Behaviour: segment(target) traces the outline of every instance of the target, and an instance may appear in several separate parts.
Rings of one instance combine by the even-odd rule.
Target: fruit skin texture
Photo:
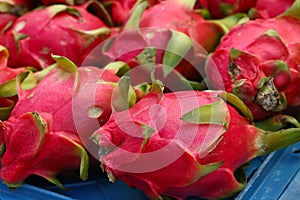
[[[213,22],[205,20],[202,16],[191,9],[187,6],[178,1],[170,0],[160,1],[155,4],[151,4],[149,8],[145,10],[141,17],[140,24],[140,28],[154,27],[161,28],[172,29],[184,33],[200,44],[205,50],[209,52],[213,51],[218,44],[220,39],[224,33],[221,27],[217,24]],[[208,39],[207,35],[211,35]]]
[[[262,18],[266,19],[275,17],[286,11],[295,1],[296,0],[257,0],[257,1],[254,7],[249,10],[249,14],[251,18]]]
[[[8,118],[11,111],[14,105],[17,101],[17,96],[9,96],[5,95],[5,92],[9,92],[6,90],[2,90],[1,86],[6,85],[4,84],[9,84],[9,82],[13,82],[17,75],[22,72],[28,70],[24,68],[13,69],[15,68],[10,68],[7,64],[9,56],[9,52],[8,51],[5,47],[0,45],[0,95],[0,120],[5,120]]]
[[[203,67],[204,58],[208,51],[214,49],[220,38],[224,33],[222,27],[216,23],[206,21],[198,14],[186,5],[176,1],[169,0],[156,2],[148,1],[144,1],[136,6],[131,16],[123,25],[120,33],[109,47],[106,53],[112,61],[122,61],[126,63],[132,68],[151,63],[162,64],[175,69],[183,75],[186,79],[200,82],[202,79],[201,75]],[[178,54],[179,60],[167,57],[170,52]],[[172,64],[165,62],[175,60]],[[207,35],[211,35],[210,40],[207,39]]]
[[[15,69],[11,68],[7,66],[9,56],[9,52],[8,51],[4,46],[0,45],[0,85],[1,85],[6,82],[10,80],[15,78],[17,75],[18,74],[24,70],[23,68]]]
[[[115,25],[120,25],[127,19],[130,14],[130,12],[136,2],[136,0],[100,0],[102,3],[107,5],[109,11],[110,11],[112,19]]]
[[[152,199],[162,199],[163,195],[181,199],[189,197],[198,197],[210,199],[225,198],[239,191],[244,187],[246,180],[241,166],[256,156],[264,154],[274,150],[264,139],[265,134],[272,137],[272,133],[267,134],[252,125],[247,118],[240,115],[237,110],[223,101],[219,96],[223,93],[219,91],[185,91],[164,94],[162,95],[156,92],[151,92],[128,110],[113,113],[109,121],[93,134],[92,138],[99,146],[99,157],[103,167],[112,182],[117,178],[125,181],[129,186],[140,188]],[[204,117],[198,121],[196,115],[189,115],[190,111],[200,108],[200,115],[209,113],[216,116]],[[282,142],[283,135],[277,142]],[[217,116],[222,116],[219,120]]]
[[[51,182],[63,187],[55,176],[67,170],[80,169],[80,176],[84,181],[87,177],[89,162],[89,158],[79,134],[90,134],[108,120],[111,112],[111,96],[114,86],[106,81],[113,82],[118,81],[118,77],[113,74],[109,71],[105,71],[94,67],[82,67],[77,70],[77,67],[69,61],[62,57],[55,57],[58,63],[56,67],[39,82],[33,89],[24,91],[20,89],[19,94],[19,100],[7,121],[1,122],[3,138],[6,148],[1,160],[2,165],[0,171],[1,180],[6,183],[9,187],[19,187],[27,177],[34,174],[45,178]],[[95,96],[95,100],[87,103],[87,99],[93,96],[86,96],[90,91],[84,92],[92,85],[91,80],[98,80],[97,84],[92,87]],[[102,112],[97,115],[89,115],[89,108],[95,106],[101,108]],[[75,124],[74,117],[77,112],[81,113],[81,121]],[[81,92],[81,96],[74,92],[74,88]]]
[[[10,13],[0,13],[1,22],[0,23],[0,36],[2,35],[9,26],[11,26],[11,25],[17,18],[17,16]]]
[[[9,65],[15,68],[29,66],[39,69],[44,68],[55,62],[51,57],[51,54],[66,56],[76,64],[80,66],[81,56],[90,43],[94,41],[97,37],[106,36],[109,34],[107,27],[99,18],[88,12],[87,7],[90,5],[87,3],[79,6],[54,5],[34,10],[23,15],[16,20],[10,29],[7,30],[0,38],[0,44],[1,44],[7,47],[11,55],[9,59]]]
[[[248,10],[254,6],[257,0],[199,0],[201,7],[208,9],[208,10],[210,13],[211,17],[216,19],[218,18],[222,18],[229,15],[240,12],[248,12]]]
[[[42,3],[45,5],[49,5],[61,3],[60,4],[74,5],[77,4],[81,4],[85,2],[85,0],[41,0],[41,4]]]
[[[220,89],[224,89],[229,92],[231,92],[240,97],[251,110],[255,119],[260,120],[291,107],[297,107],[300,105],[299,96],[300,92],[297,86],[300,80],[298,52],[300,47],[299,39],[300,23],[298,19],[290,16],[284,16],[271,19],[260,19],[248,22],[244,24],[231,29],[231,31],[225,36],[217,49],[212,55],[206,66],[206,73],[209,81],[213,88]],[[222,76],[218,75],[218,70]]]

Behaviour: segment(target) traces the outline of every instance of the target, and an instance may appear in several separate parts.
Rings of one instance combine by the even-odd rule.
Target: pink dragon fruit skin
[[[299,128],[272,132],[267,132],[254,127],[246,117],[241,116],[235,108],[221,100],[225,92],[217,91],[187,91],[161,94],[156,91],[148,94],[128,110],[113,113],[107,123],[94,133],[92,138],[99,146],[99,155],[102,167],[108,174],[111,182],[118,178],[124,181],[130,186],[141,189],[152,199],[162,199],[167,196],[179,199],[184,199],[188,197],[199,197],[209,199],[225,198],[241,190],[244,186],[246,181],[243,172],[243,165],[253,158],[270,152],[299,140]],[[292,135],[296,138],[289,140],[287,135]],[[202,112],[206,116],[201,118]],[[245,106],[244,111],[248,112]],[[235,97],[235,101],[240,101]],[[237,104],[241,106],[242,102]]]
[[[8,60],[9,56],[9,52],[8,51],[5,47],[0,45],[0,85],[1,85],[6,82],[16,77],[17,75],[25,69],[21,69],[23,68],[17,69],[9,68],[7,65]]]
[[[16,20],[17,16],[14,15],[9,13],[0,13],[1,20],[0,25],[0,36],[10,27],[15,20]]]
[[[29,11],[35,8],[39,5],[39,3],[38,1],[24,0],[1,0],[1,2],[0,3],[2,8],[1,11],[5,11],[5,12],[13,14],[17,16],[20,16]]]
[[[66,56],[79,66],[82,59],[81,56],[90,43],[98,37],[106,37],[109,32],[106,25],[99,18],[88,12],[87,8],[91,5],[91,1],[87,3],[79,6],[55,5],[49,6],[42,9],[37,9],[27,13],[18,18],[10,29],[5,32],[0,38],[0,44],[6,46],[10,52],[9,65],[14,68],[27,66],[31,66],[39,69],[47,67],[55,61],[51,58],[51,54]]]
[[[7,66],[7,64],[9,56],[9,52],[8,51],[5,47],[0,45],[0,86],[7,84],[7,85],[15,79],[18,74],[27,70],[26,68],[22,68],[14,69]],[[5,92],[10,92],[8,91],[4,89],[4,90],[0,87],[0,114],[0,120],[6,120],[8,117],[14,105],[17,101],[17,96],[9,96],[5,95]]]
[[[43,3],[43,5],[47,5],[58,4],[65,4],[70,5],[81,4],[85,2],[85,0],[41,0],[41,3]]]
[[[83,165],[80,177],[86,180],[88,163],[88,156],[82,146],[81,142],[78,137],[71,133],[60,131],[51,131],[52,121],[52,116],[47,113],[38,113],[30,112],[23,115],[14,121],[14,125],[7,125],[5,139],[6,150],[2,158],[3,165],[0,172],[1,178],[9,187],[19,187],[26,178],[34,174],[45,178],[52,182],[61,186],[57,180],[55,180],[54,176],[68,170],[78,169],[80,165]],[[86,160],[81,160],[82,157]]]
[[[86,180],[89,162],[89,157],[84,147],[79,134],[90,134],[108,120],[111,112],[111,96],[114,89],[114,85],[107,82],[118,82],[118,77],[111,72],[102,70],[94,67],[82,67],[77,70],[76,66],[64,57],[56,56],[53,58],[58,62],[57,66],[53,69],[32,89],[19,92],[19,100],[13,109],[8,120],[1,123],[4,131],[4,141],[6,148],[1,160],[2,166],[0,170],[1,180],[11,187],[19,187],[27,177],[34,174],[43,177],[56,184],[62,186],[55,176],[67,170],[80,169],[80,177]],[[87,90],[93,79],[97,78],[98,82],[93,91],[95,94],[95,101],[83,103],[86,99],[75,98],[78,100],[73,101],[77,92]],[[73,116],[74,112],[79,112],[81,116],[80,124],[76,124]],[[101,108],[101,112],[90,114],[90,108]]]
[[[277,16],[281,14],[287,10],[295,1],[296,0],[257,0],[257,1],[254,7],[249,10],[249,14],[251,18],[263,18],[267,19],[268,18],[272,18]]]
[[[212,56],[206,67],[206,73],[209,81],[214,88],[225,87],[226,91],[234,93],[242,99],[252,111],[255,119],[259,120],[284,110],[288,107],[297,107],[300,105],[299,98],[299,88],[296,86],[299,81],[299,61],[297,52],[299,52],[299,38],[300,24],[298,19],[289,15],[284,15],[270,19],[262,19],[254,20],[234,28],[223,38],[221,43]],[[218,76],[213,72],[219,70],[223,77]]]
[[[207,9],[210,13],[211,17],[215,19],[220,18],[222,18],[229,15],[240,12],[244,12],[247,13],[250,8],[254,7],[257,0],[199,0],[200,2],[200,6]]]
[[[121,25],[128,17],[130,13],[131,10],[136,2],[136,0],[102,0],[99,2],[104,2],[102,3],[106,4],[110,11],[112,18],[113,22],[117,25]]]
[[[200,15],[187,6],[183,4],[179,1],[169,0],[164,1],[152,5],[147,9],[146,9],[142,15],[140,23],[140,28],[152,27],[172,29],[178,31],[185,33],[198,43],[203,46],[205,50],[209,52],[213,51],[219,42],[220,39],[224,33],[221,27],[217,24],[206,20]],[[207,35],[211,35],[208,39]]]

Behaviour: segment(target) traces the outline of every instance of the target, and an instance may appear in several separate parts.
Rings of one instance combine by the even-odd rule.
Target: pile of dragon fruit
[[[248,184],[245,172],[252,159],[292,145],[300,140],[300,58],[300,0],[97,0],[0,0],[0,154],[1,158],[0,179],[10,188],[20,187],[32,177],[42,178],[63,189],[64,185],[60,179],[65,176],[72,179],[79,176],[85,182],[91,169],[100,167],[111,182],[121,179],[130,187],[141,189],[151,199],[186,199],[190,197],[205,199],[221,199],[234,197]]]

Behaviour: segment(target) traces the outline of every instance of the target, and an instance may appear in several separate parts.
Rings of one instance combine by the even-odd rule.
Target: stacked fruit
[[[247,181],[244,171],[251,159],[286,147],[300,141],[300,88],[300,58],[300,0],[254,0],[250,1],[218,0],[125,0],[33,1],[1,0],[0,5],[0,127],[1,160],[0,179],[11,188],[20,187],[29,176],[40,176],[57,185],[63,187],[57,176],[79,169],[80,178],[86,181],[90,167],[99,164],[112,182],[119,178],[130,186],[141,189],[152,199],[200,197],[198,198],[213,199],[230,197],[243,189]]]

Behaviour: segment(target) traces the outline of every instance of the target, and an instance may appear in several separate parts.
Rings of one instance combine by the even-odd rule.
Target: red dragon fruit
[[[114,182],[117,177],[124,181],[130,186],[141,189],[152,199],[163,199],[163,197],[169,197],[177,199],[185,199],[189,197],[199,197],[209,199],[218,199],[228,197],[241,190],[246,185],[246,179],[244,171],[245,166],[252,158],[269,153],[292,144],[300,140],[300,128],[281,130],[277,132],[265,131],[254,126],[250,123],[251,113],[243,103],[234,95],[221,91],[185,91],[163,94],[159,87],[154,86],[153,91],[149,93],[131,108],[120,112],[114,112],[108,122],[93,134],[92,138],[99,146],[98,154],[103,168],[107,173],[110,180]],[[249,119],[241,115],[238,111],[249,117]],[[228,100],[230,104],[226,103],[224,99]],[[239,106],[235,108],[230,105]]]
[[[168,0],[162,1],[156,4],[152,5],[147,9],[142,14],[139,26],[140,28],[151,27],[164,28],[171,29],[185,33],[198,43],[203,46],[205,50],[209,52],[213,51],[219,42],[220,39],[224,33],[224,31],[220,25],[212,21],[206,20],[194,10],[193,11],[194,1]]]
[[[9,114],[13,107],[13,106],[17,100],[12,96],[16,96],[14,95],[9,95],[7,94],[13,92],[10,90],[11,86],[12,85],[16,85],[12,83],[18,74],[26,70],[25,68],[21,68],[15,69],[8,67],[7,64],[9,56],[9,54],[8,50],[4,47],[0,45],[0,112],[0,120],[5,120],[8,118]]]
[[[1,36],[13,23],[17,18],[17,16],[13,14],[9,13],[1,12],[0,15],[1,20],[0,23],[0,38]]]
[[[65,4],[70,5],[81,4],[85,2],[85,0],[40,0],[43,5],[47,5],[58,4]]]
[[[37,6],[34,1],[20,0],[1,0],[0,3],[0,19],[1,17],[0,26],[0,36],[10,27],[17,18],[18,16],[22,15],[28,11],[32,9],[36,6]]]
[[[39,1],[25,0],[1,0],[0,3],[0,8],[1,6],[0,12],[5,12],[13,14],[17,16],[20,16],[29,11],[35,8],[39,5],[38,2]]]
[[[211,17],[215,19],[222,18],[226,16],[228,16],[232,14],[242,12],[247,13],[249,9],[255,6],[257,0],[199,0],[200,2],[200,6],[203,8],[207,9],[209,12]]]
[[[297,86],[300,80],[300,72],[298,54],[300,45],[299,40],[300,23],[299,19],[290,15],[297,13],[299,1],[297,0],[295,4],[284,14],[275,18],[254,20],[242,25],[233,28],[223,39],[217,50],[213,53],[206,66],[206,72],[209,82],[214,88],[221,89],[231,92],[240,97],[251,110],[255,119],[259,120],[291,107],[295,109],[300,106],[300,88]],[[223,76],[218,76],[217,70]]]
[[[197,13],[193,12],[189,2],[168,0],[155,3],[152,1],[143,1],[137,4],[130,17],[124,24],[120,33],[113,37],[103,44],[103,43],[90,51],[85,62],[102,67],[107,65],[110,61],[120,61],[124,62],[132,68],[153,63],[160,65],[168,66],[171,69],[175,69],[183,75],[186,79],[199,82],[202,81],[203,63],[207,54],[207,50],[212,50],[219,41],[220,38],[231,25],[236,24],[243,15],[236,15],[221,22],[210,22],[206,21]],[[211,35],[210,39],[207,39],[207,35]],[[154,14],[157,17],[153,18]]]
[[[1,123],[5,147],[5,151],[1,160],[1,167],[0,172],[1,180],[11,187],[19,187],[25,179],[31,175],[37,175],[45,178],[51,182],[56,184],[62,186],[55,176],[67,170],[80,169],[80,176],[84,181],[87,177],[89,162],[89,157],[80,138],[79,134],[83,135],[92,133],[108,120],[111,112],[111,96],[114,89],[114,84],[118,81],[118,77],[109,71],[105,71],[94,67],[84,67],[78,68],[66,58],[58,56],[53,56],[57,63],[56,67],[49,72],[33,89],[24,91],[19,88],[19,100],[12,111],[8,120]],[[76,115],[80,115],[80,119],[76,123],[74,119]],[[94,101],[86,101],[94,97]]]
[[[296,0],[257,0],[257,1],[254,7],[249,10],[249,14],[251,18],[263,18],[267,19],[268,18],[272,18],[277,16],[281,14],[287,10],[295,1]]]
[[[9,57],[9,53],[7,49],[4,46],[0,45],[0,85],[1,85],[10,80],[15,78],[17,75],[18,74],[24,70],[25,69],[20,68],[18,69],[14,69],[7,66],[8,59]]]
[[[88,10],[90,6],[98,6],[98,10],[103,8],[99,3],[89,1],[91,2],[78,6],[55,5],[35,10],[27,13],[18,18],[10,29],[5,32],[0,38],[0,44],[6,46],[10,52],[9,65],[14,68],[27,66],[31,66],[39,69],[47,67],[55,61],[51,58],[51,54],[55,54],[65,56],[72,60],[76,64],[80,66],[81,56],[85,50],[96,38],[101,37],[105,38],[109,34],[109,30],[105,24],[96,16],[90,13]]]
[[[138,1],[136,0],[103,0],[99,1],[104,3],[103,4],[107,7],[111,14],[112,19],[115,24],[116,25],[120,25],[129,17],[131,10],[136,2]]]

